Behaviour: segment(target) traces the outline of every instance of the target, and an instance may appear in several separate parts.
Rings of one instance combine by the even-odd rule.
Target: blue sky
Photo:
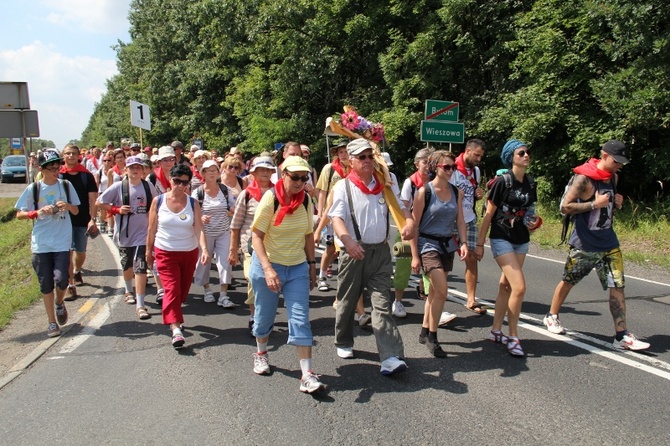
[[[38,110],[40,126],[40,138],[55,141],[56,147],[61,148],[72,139],[78,139],[87,125],[95,104],[106,90],[105,81],[118,72],[116,65],[116,53],[112,48],[118,41],[129,42],[127,18],[130,0],[3,0],[0,5],[0,16],[2,20],[0,31],[0,81],[15,81],[28,82],[31,109]]]

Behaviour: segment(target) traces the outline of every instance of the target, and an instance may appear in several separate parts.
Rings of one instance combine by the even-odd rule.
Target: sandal
[[[134,295],[132,292],[128,292],[124,293],[124,302],[128,304],[135,304],[136,302]]]
[[[509,337],[507,343],[508,353],[514,356],[521,357],[525,356],[525,354],[521,346],[519,339],[515,337]]]
[[[476,302],[471,306],[465,305],[466,309],[478,315],[483,315],[487,313],[487,308],[481,304],[477,302]]]
[[[136,310],[137,317],[141,320],[149,319],[151,317],[149,313],[148,312],[146,307],[137,307]]]
[[[497,343],[508,344],[509,338],[502,333],[502,331],[498,330],[491,330],[490,334],[489,334],[487,339],[493,342]]]

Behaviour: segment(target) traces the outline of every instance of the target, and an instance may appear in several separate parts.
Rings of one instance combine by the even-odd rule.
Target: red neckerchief
[[[575,167],[573,171],[577,174],[584,175],[596,181],[604,181],[606,182],[610,180],[612,176],[611,172],[602,170],[597,167],[599,160],[594,157],[587,162],[582,165]]]
[[[345,166],[342,165],[341,162],[339,158],[335,158],[331,164],[331,168],[335,170],[339,175],[342,179],[347,177],[347,175],[345,172]]]
[[[95,156],[91,156],[91,158],[90,158],[93,164],[95,169],[98,170],[99,168],[98,164],[98,160]]]
[[[458,171],[460,172],[471,182],[472,186],[477,187],[477,182],[474,176],[474,167],[470,174],[465,166],[463,152],[456,158],[455,163]]]
[[[77,174],[81,172],[83,172],[88,173],[89,171],[82,165],[78,163],[74,166],[75,167],[69,168],[64,164],[61,166],[60,173],[65,174],[65,173],[70,174]]]
[[[376,195],[380,193],[384,188],[384,184],[374,172],[372,174],[376,182],[374,189],[370,190],[363,182],[353,169],[349,174],[347,178],[357,187],[365,194],[369,194]]]
[[[291,214],[303,203],[305,194],[304,189],[298,193],[289,198],[284,188],[283,181],[278,181],[274,187],[275,189],[275,194],[279,203],[278,213],[273,226],[278,226],[282,222],[285,215],[287,214]]]
[[[124,176],[124,174],[120,169],[118,165],[119,164],[114,164],[113,169],[113,170],[116,174],[120,176]]]
[[[252,198],[258,202],[261,198],[263,193],[261,187],[256,178],[252,177],[250,182],[245,191],[247,191]],[[274,183],[270,182],[270,187],[272,187]]]
[[[169,180],[166,176],[162,168],[158,167],[155,171],[156,176],[165,190],[170,190],[170,184]]]
[[[418,189],[422,187],[424,183],[420,173],[418,172],[420,171],[417,171],[409,177],[412,182],[416,187]]]
[[[194,176],[199,179],[201,183],[205,183],[205,181],[201,174],[200,174],[195,166],[191,166],[191,168],[193,175]]]

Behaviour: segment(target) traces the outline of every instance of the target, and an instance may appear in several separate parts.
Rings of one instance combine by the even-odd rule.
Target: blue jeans
[[[508,241],[504,239],[490,239],[490,243],[492,254],[494,258],[508,253],[513,252],[516,254],[527,254],[529,249],[529,243],[517,244],[513,244]]]
[[[309,270],[307,262],[292,266],[287,266],[271,263],[282,284],[282,291],[287,312],[289,333],[288,340],[288,345],[305,346],[313,346],[313,339],[309,317],[309,297],[310,285]],[[270,335],[275,319],[280,293],[272,291],[268,288],[262,267],[255,253],[253,253],[249,275],[255,295],[255,307],[253,335],[261,339]]]

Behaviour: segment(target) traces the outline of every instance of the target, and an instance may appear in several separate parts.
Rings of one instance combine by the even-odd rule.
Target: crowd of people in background
[[[437,338],[437,328],[452,321],[457,315],[444,311],[449,275],[456,257],[463,262],[467,297],[465,308],[482,317],[488,308],[476,299],[479,266],[487,240],[501,272],[489,340],[504,345],[512,356],[525,357],[517,328],[526,287],[523,268],[532,232],[543,224],[534,207],[538,196],[533,178],[527,173],[531,159],[528,144],[512,138],[501,150],[503,170],[483,188],[479,166],[487,146],[479,139],[468,140],[461,154],[425,147],[416,153],[413,172],[401,185],[391,171],[392,158],[367,139],[341,139],[330,144],[329,162],[319,173],[309,162],[311,151],[308,145],[289,141],[273,153],[263,152],[248,158],[235,146],[222,155],[193,144],[187,152],[181,141],[154,148],[134,143],[117,149],[113,142],[86,150],[69,143],[62,150],[46,149],[30,154],[30,183],[16,203],[17,218],[34,220],[31,244],[32,257],[48,319],[47,336],[56,337],[69,317],[64,301],[78,298],[77,285],[82,284],[88,240],[106,233],[118,247],[125,303],[134,306],[139,321],[152,318],[146,306],[148,276],[156,282],[156,302],[161,305],[163,323],[171,328],[170,344],[177,350],[184,347],[182,306],[195,283],[195,297],[226,309],[237,307],[228,294],[234,268],[241,264],[247,284],[248,330],[256,341],[252,371],[263,376],[271,371],[266,345],[273,328],[280,296],[284,298],[289,326],[288,344],[296,346],[301,372],[300,391],[313,394],[326,388],[313,369],[309,298],[312,288],[330,292],[334,261],[338,263],[335,291],[335,354],[342,359],[354,358],[354,325],[373,325],[382,374],[390,375],[407,370],[404,345],[394,319],[407,317],[403,299],[411,274],[420,275],[417,295],[426,301],[418,339],[433,357],[447,357]],[[613,346],[618,349],[641,350],[650,347],[627,330],[622,256],[612,224],[614,209],[621,207],[623,197],[616,192],[617,172],[628,160],[625,144],[611,140],[601,147],[601,157],[576,168],[560,209],[577,217],[564,272],[543,322],[553,334],[565,332],[557,314],[571,289],[594,268],[608,293],[616,332]],[[397,246],[406,253],[393,260],[388,240],[393,210],[399,214]],[[216,262],[218,298],[211,283],[210,262]],[[486,203],[478,226],[477,201]],[[318,269],[315,246],[324,247]],[[502,332],[505,319],[509,334]]]

